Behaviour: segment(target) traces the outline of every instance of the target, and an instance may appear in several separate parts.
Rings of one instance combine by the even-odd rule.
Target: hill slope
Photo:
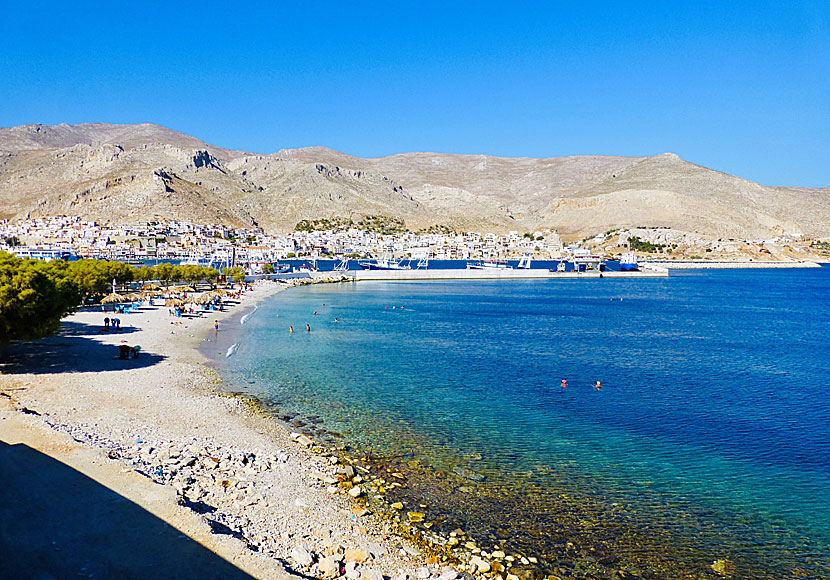
[[[830,189],[768,187],[692,164],[670,154],[641,158],[591,156],[539,159],[421,153],[410,153],[366,160],[319,147],[280,151],[272,155],[257,155],[213,147],[195,138],[152,124],[130,125],[88,124],[51,126],[33,125],[0,129],[0,219],[72,213],[100,221],[123,222],[178,219],[194,222],[261,226],[267,231],[290,230],[301,219],[342,217],[356,219],[364,215],[400,216],[413,229],[439,224],[463,230],[520,231],[554,228],[567,236],[579,237],[617,228],[657,226],[717,237],[755,238],[786,233],[830,237]]]

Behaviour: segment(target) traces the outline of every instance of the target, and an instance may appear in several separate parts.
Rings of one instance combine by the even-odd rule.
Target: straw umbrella
[[[162,289],[161,287],[156,284],[152,283],[147,283],[149,284],[144,284],[140,289],[140,290],[145,291],[158,291]]]
[[[185,305],[185,301],[181,299],[176,298],[172,298],[165,301],[165,307],[177,307],[181,308]]]
[[[178,285],[170,289],[170,291],[175,292],[194,292],[195,290],[193,287],[185,285]]]
[[[116,293],[111,293],[103,298],[100,303],[104,304],[125,302],[125,297]]]

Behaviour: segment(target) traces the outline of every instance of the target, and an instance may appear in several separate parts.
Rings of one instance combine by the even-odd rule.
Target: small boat
[[[566,264],[568,264],[564,261],[559,261],[556,268],[555,269],[551,269],[548,271],[552,272],[563,273],[566,271]]]
[[[531,254],[525,254],[520,260],[516,268],[519,269],[531,269],[531,265],[532,261],[531,258]]]
[[[515,269],[505,260],[483,260],[476,262],[467,262],[467,270],[489,270],[493,269],[498,270],[502,270]]]
[[[635,271],[639,270],[639,267],[636,254],[629,252],[622,254],[620,261],[620,271]]]

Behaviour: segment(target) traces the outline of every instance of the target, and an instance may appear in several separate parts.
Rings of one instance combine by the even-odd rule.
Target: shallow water
[[[473,497],[450,490],[438,498],[457,511],[448,518],[484,535],[517,537],[522,548],[549,555],[568,534],[626,553],[642,551],[639,571],[656,548],[665,547],[669,559],[686,560],[683,569],[703,573],[715,557],[734,560],[745,577],[773,577],[794,573],[817,578],[830,575],[830,402],[828,393],[830,326],[830,270],[713,271],[674,274],[665,279],[389,282],[311,286],[281,293],[261,305],[246,323],[236,351],[222,366],[227,380],[289,413],[320,418],[325,429],[343,434],[349,443],[387,458],[420,459],[426,471],[485,475],[484,483],[472,483]],[[570,509],[568,502],[582,504],[579,526],[557,531]]]

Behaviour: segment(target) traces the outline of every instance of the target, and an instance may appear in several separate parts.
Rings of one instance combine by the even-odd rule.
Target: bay
[[[780,577],[781,573],[819,578],[830,574],[830,269],[681,272],[662,279],[363,282],[286,290],[262,305],[246,323],[234,355],[221,368],[227,381],[289,414],[312,420],[360,450],[400,462],[420,462],[425,477],[436,471],[485,478],[483,481],[462,481],[434,494],[436,518],[445,518],[446,527],[461,522],[470,533],[499,543],[513,541],[525,551],[536,551],[557,566],[569,559],[558,547],[567,537],[622,553],[638,571],[670,569],[671,561],[690,573],[708,573],[716,557],[735,561],[746,577]],[[580,505],[574,523],[563,530],[573,505]],[[461,483],[472,488],[472,498],[455,492]]]

